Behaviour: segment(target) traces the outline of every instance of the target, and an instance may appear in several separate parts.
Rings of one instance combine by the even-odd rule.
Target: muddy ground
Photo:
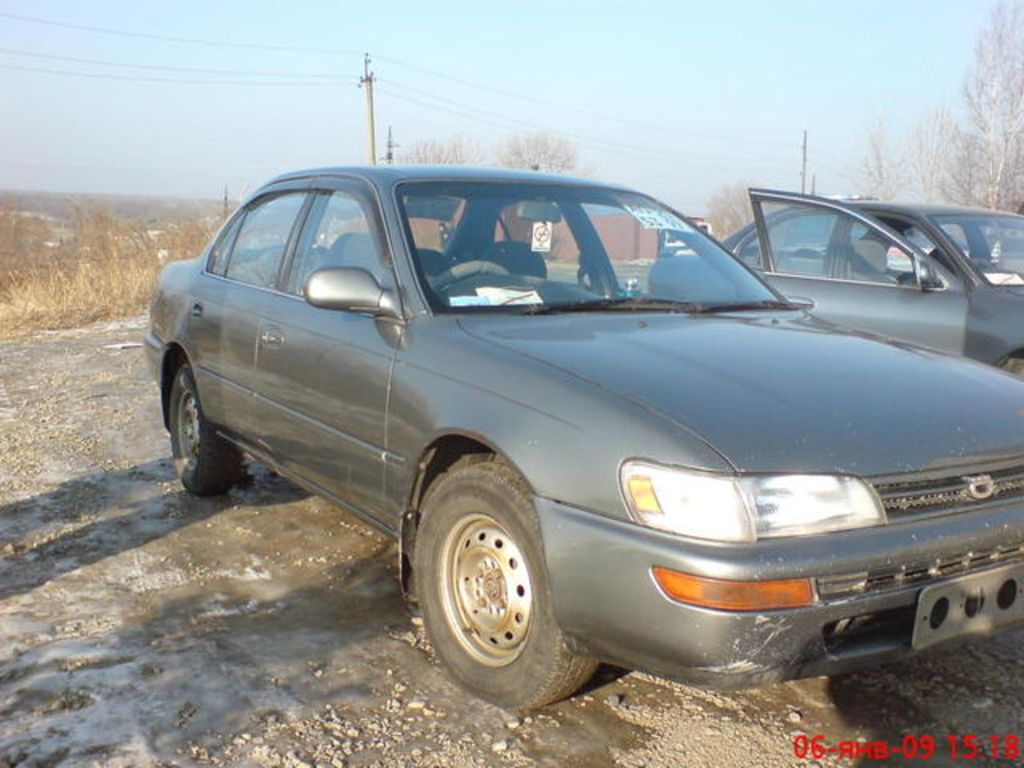
[[[175,481],[154,387],[138,345],[144,324],[137,321],[0,343],[0,766],[442,766],[742,766],[813,765],[792,756],[793,736],[823,734],[831,745],[845,739],[885,739],[895,744],[903,734],[1020,734],[1024,723],[1024,634],[1018,633],[857,675],[804,681],[740,693],[711,693],[608,668],[587,692],[523,720],[473,699],[447,681],[409,616],[396,583],[394,544],[327,503],[250,464],[250,482],[221,500],[202,500],[186,495]],[[942,750],[924,765],[984,764],[984,759],[956,762]],[[853,765],[854,761],[832,756],[819,765]],[[862,759],[864,765],[901,764]]]

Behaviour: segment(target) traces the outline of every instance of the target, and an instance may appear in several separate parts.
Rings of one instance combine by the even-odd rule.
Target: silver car
[[[397,538],[403,585],[439,658],[461,684],[506,708],[529,709],[572,694],[603,660],[711,686],[748,686],[847,669],[1013,626],[1024,618],[1024,382],[987,366],[858,334],[838,334],[786,299],[680,215],[638,192],[588,181],[504,171],[386,167],[312,170],[279,177],[245,201],[199,258],[166,267],[155,293],[147,342],[182,483],[197,495],[223,493],[242,477],[246,454]]]

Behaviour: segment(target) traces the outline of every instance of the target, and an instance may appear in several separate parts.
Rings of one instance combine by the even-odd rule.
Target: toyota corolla
[[[153,301],[148,346],[182,483],[195,494],[222,494],[241,478],[248,455],[398,539],[402,585],[422,616],[432,647],[454,678],[477,694],[509,708],[527,709],[570,695],[603,660],[707,685],[757,685],[862,666],[1015,626],[1024,614],[1024,382],[982,364],[858,333],[839,333],[791,302],[679,215],[649,197],[624,188],[533,173],[391,167],[312,170],[280,176],[245,201],[199,258],[165,267]]]

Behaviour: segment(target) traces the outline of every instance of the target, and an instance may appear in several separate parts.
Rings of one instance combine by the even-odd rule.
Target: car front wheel
[[[437,656],[463,686],[485,699],[511,710],[530,710],[572,694],[591,677],[597,665],[593,659],[575,654],[555,621],[537,519],[526,484],[510,467],[495,461],[473,461],[458,464],[433,484],[423,505],[421,526],[416,538],[414,564],[425,627]]]

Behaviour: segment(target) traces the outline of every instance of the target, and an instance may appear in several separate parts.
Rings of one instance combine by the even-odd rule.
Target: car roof
[[[846,202],[838,201],[844,205],[854,209],[869,210],[875,212],[905,213],[925,217],[943,215],[1006,215],[1017,216],[1015,213],[975,207],[947,205],[883,202],[864,200]]]
[[[625,187],[572,176],[514,169],[449,165],[378,165],[374,166],[339,166],[304,169],[283,174],[271,180],[268,184],[317,176],[357,176],[379,185],[391,185],[404,181],[436,181],[491,182],[496,181],[526,183],[543,183],[576,186],[596,186],[627,191]]]

